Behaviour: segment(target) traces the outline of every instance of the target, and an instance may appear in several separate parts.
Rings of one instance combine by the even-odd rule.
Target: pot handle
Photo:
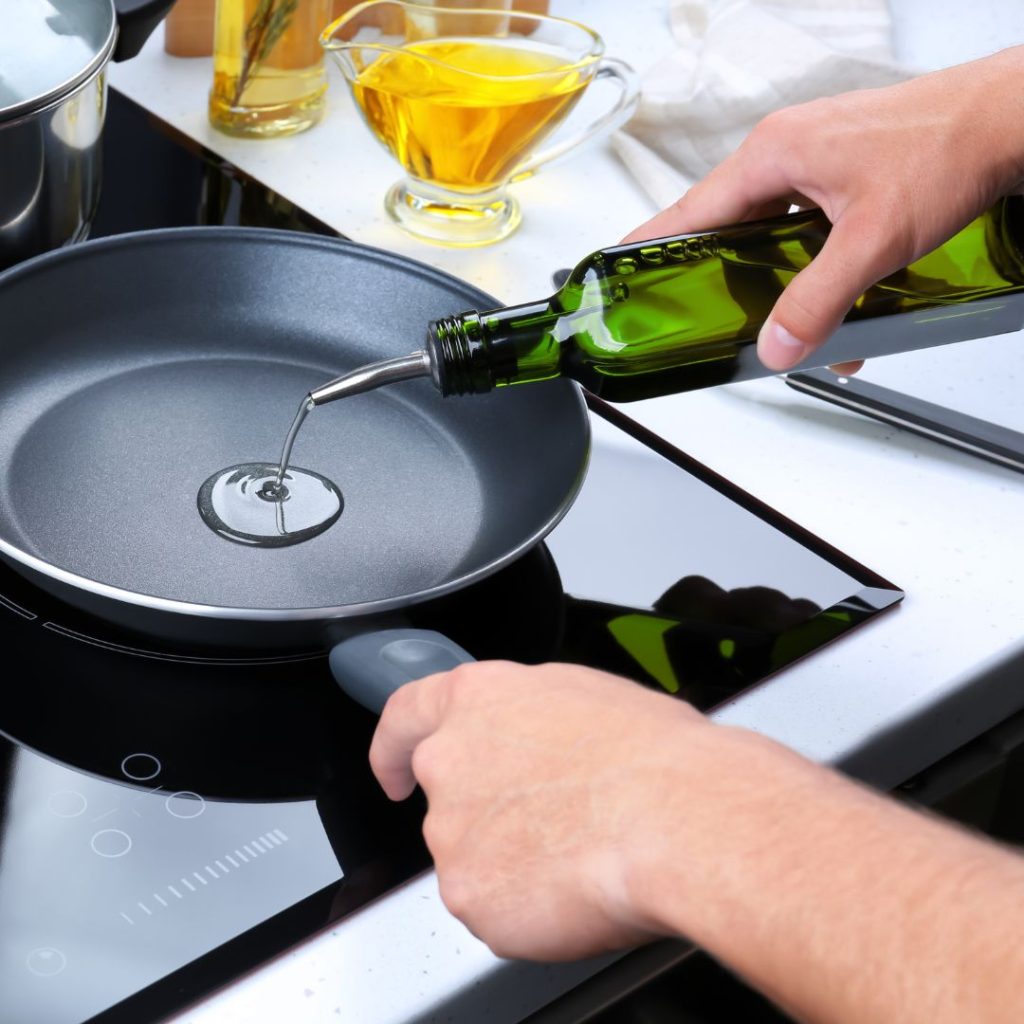
[[[431,630],[411,629],[390,629],[359,635],[342,641],[334,646],[329,655],[329,663],[336,682],[347,695],[367,709],[379,714],[390,696],[402,686],[437,672],[447,671],[461,664],[475,660],[466,650],[442,634]]]
[[[118,36],[112,59],[116,61],[122,61],[137,55],[156,27],[169,11],[176,0],[114,0],[118,30]]]

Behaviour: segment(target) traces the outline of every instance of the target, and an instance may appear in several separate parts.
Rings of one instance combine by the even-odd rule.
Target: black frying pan
[[[209,475],[232,464],[275,459],[299,398],[312,387],[346,370],[420,347],[428,320],[469,307],[494,307],[491,297],[430,267],[353,244],[282,232],[245,229],[184,229],[117,236],[39,257],[0,276],[0,557],[54,595],[129,628],[179,640],[243,647],[292,647],[357,635],[331,659],[337,674],[358,674],[371,661],[400,681],[442,665],[415,637],[391,636],[386,654],[366,630],[395,625],[402,609],[463,587],[509,563],[544,537],[570,505],[584,476],[589,437],[586,409],[576,386],[566,380],[464,400],[442,400],[428,381],[412,381],[348,399],[312,413],[295,447],[293,464],[320,472],[341,487],[346,505],[341,519],[321,536],[291,547],[253,550],[213,534],[197,514],[196,492]]]

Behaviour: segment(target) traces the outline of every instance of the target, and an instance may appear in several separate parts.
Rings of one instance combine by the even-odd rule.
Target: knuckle
[[[423,821],[422,832],[424,840],[431,854],[436,862],[444,860],[448,847],[447,838],[449,830],[443,817],[434,812],[428,812]]]
[[[386,702],[382,717],[394,717],[398,719],[404,718],[419,702],[422,698],[421,688],[413,683],[402,685],[389,696]]]
[[[516,959],[522,956],[522,951],[517,943],[508,934],[504,934],[494,936],[487,939],[487,944],[493,954],[500,959]]]
[[[479,674],[482,679],[491,680],[514,673],[519,675],[523,670],[523,666],[517,663],[505,660],[490,660],[490,661],[478,663],[481,670]]]
[[[510,662],[502,661],[487,661],[461,664],[450,670],[446,678],[446,683],[450,698],[458,701],[470,698],[481,692],[485,692],[496,684],[501,678],[517,671],[520,667]]]
[[[707,189],[707,181],[709,176],[697,181],[678,198],[672,203],[670,209],[684,216],[696,209],[700,209],[702,198]]]
[[[428,793],[442,781],[444,774],[444,768],[437,744],[428,739],[420,743],[413,752],[411,758],[411,768],[416,779],[424,790]]]
[[[839,313],[837,318],[831,309],[813,306],[805,297],[800,289],[791,285],[785,291],[780,304],[780,312],[779,319],[788,330],[805,342],[815,345],[820,344],[835,325],[842,316],[845,311]]]
[[[767,155],[799,167],[803,161],[818,164],[823,161],[824,154],[832,144],[831,140],[837,117],[834,98],[827,97],[772,111],[758,122],[750,134],[748,142],[762,160]]]
[[[800,289],[791,286],[788,290],[786,306],[786,314],[791,318],[802,324],[814,323],[822,319],[819,309],[813,306],[802,293]]]
[[[794,131],[798,129],[804,117],[804,107],[786,107],[771,112],[761,119],[755,126],[751,133],[751,139],[757,143],[770,145],[785,142]]]
[[[446,677],[446,685],[451,696],[458,697],[463,695],[474,686],[481,667],[479,663],[463,663],[450,670]]]
[[[827,125],[831,124],[844,104],[841,96],[826,96],[813,99],[790,109],[800,114],[801,123]]]
[[[896,269],[910,263],[920,252],[918,233],[912,216],[908,211],[910,205],[906,191],[897,187],[873,199],[869,211],[859,207],[851,220],[852,230],[843,232],[843,245],[842,262],[847,267],[850,280],[855,278],[863,284],[863,279],[870,278],[871,285]]]
[[[439,871],[439,891],[442,901],[451,914],[463,921],[471,914],[473,906],[472,887],[467,878],[459,871],[450,869],[445,871],[442,867]]]

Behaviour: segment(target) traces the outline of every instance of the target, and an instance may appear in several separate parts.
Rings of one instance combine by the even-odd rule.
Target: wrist
[[[962,132],[959,145],[969,145],[974,141],[984,162],[978,180],[989,185],[990,196],[987,202],[998,196],[1020,191],[1024,186],[1024,106],[1013,99],[1019,95],[1021,82],[1024,77],[1024,46],[1016,46],[1001,51],[973,65],[982,73],[972,75],[969,86],[959,96]]]
[[[662,770],[659,785],[648,788],[625,854],[623,892],[635,925],[657,935],[684,936],[704,946],[713,946],[716,933],[727,927],[728,906],[718,903],[714,895],[722,888],[723,876],[743,869],[744,861],[761,857],[773,831],[780,829],[785,808],[831,777],[830,773],[772,740],[745,729],[719,725],[703,718],[683,724]]]
[[[1012,148],[1007,158],[1009,176],[1003,192],[1019,194],[1024,193],[1024,106],[1018,102],[1014,106],[1016,119],[1012,130],[1008,135]],[[1008,75],[1006,96],[1019,96],[1020,84],[1024,76],[1024,45],[1013,48],[1007,52]]]

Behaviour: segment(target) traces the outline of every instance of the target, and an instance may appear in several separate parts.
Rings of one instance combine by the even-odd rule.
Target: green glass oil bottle
[[[784,287],[823,247],[831,225],[817,210],[707,232],[598,250],[579,264],[556,294],[546,300],[482,312],[469,311],[435,321],[429,326],[426,354],[434,381],[444,394],[483,393],[497,387],[569,376],[610,402],[626,402],[772,374],[755,356],[756,336]],[[861,297],[835,335],[802,364],[802,368],[892,354],[1018,330],[1024,327],[1024,196],[1000,201],[943,245],[875,285]]]

